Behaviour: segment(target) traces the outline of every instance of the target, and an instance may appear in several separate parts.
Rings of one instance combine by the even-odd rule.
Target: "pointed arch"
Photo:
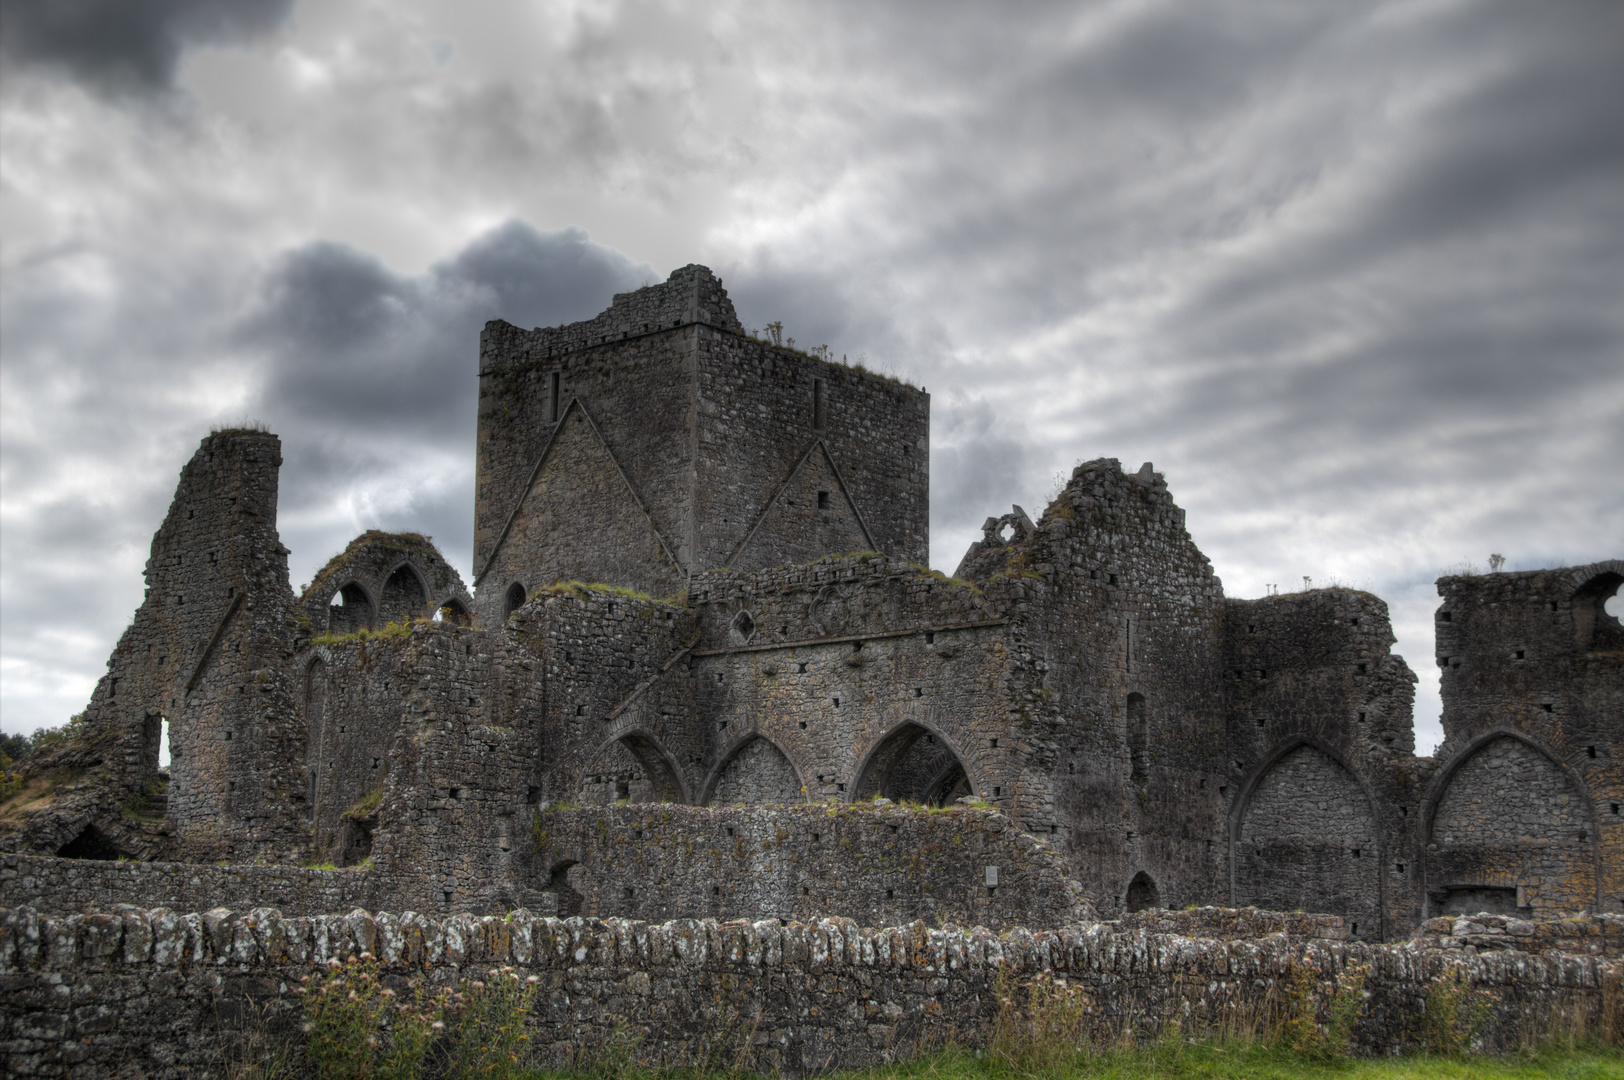
[[[327,631],[333,634],[346,634],[374,627],[377,605],[370,591],[359,580],[351,578],[335,591],[328,609]]]
[[[402,560],[392,567],[384,577],[384,582],[379,596],[377,620],[378,624],[398,623],[403,624],[428,614],[430,587],[417,568],[409,561]]]
[[[877,741],[864,757],[850,795],[851,802],[866,801],[876,796],[922,802],[945,798],[952,786],[944,788],[944,783],[952,777],[955,766],[963,775],[970,792],[974,793],[976,786],[962,755],[949,739],[934,726],[915,716],[900,722]]]
[[[691,803],[683,771],[678,761],[652,733],[641,727],[633,727],[613,734],[602,742],[590,758],[582,776],[581,787],[582,802],[608,802],[619,801]],[[593,787],[601,789],[597,798],[592,793]]]
[[[1422,808],[1421,839],[1425,916],[1452,906],[1451,894],[1486,894],[1493,891],[1515,892],[1515,907],[1551,913],[1599,907],[1602,879],[1595,804],[1581,776],[1533,737],[1515,728],[1496,727],[1474,738],[1443,766],[1430,784]]]
[[[1298,735],[1282,742],[1250,773],[1234,803],[1230,821],[1230,902],[1281,910],[1309,910],[1345,915],[1367,930],[1362,936],[1385,936],[1384,847],[1370,787],[1336,748],[1312,736]]]
[[[704,782],[698,805],[797,803],[806,801],[808,790],[801,771],[781,746],[760,732],[752,732],[737,740],[720,758]]]

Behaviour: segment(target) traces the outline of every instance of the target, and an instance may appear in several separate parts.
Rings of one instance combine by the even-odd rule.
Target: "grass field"
[[[1083,1056],[1063,1065],[1028,1071],[970,1053],[947,1051],[898,1065],[833,1075],[827,1080],[1171,1080],[1189,1078],[1208,1080],[1548,1080],[1624,1080],[1624,1051],[1614,1048],[1545,1049],[1500,1057],[1471,1056],[1452,1058],[1422,1056],[1382,1059],[1341,1058],[1330,1061],[1314,1061],[1291,1050],[1259,1042],[1177,1044],[1166,1042],[1151,1047],[1107,1051]],[[629,1070],[608,1080],[748,1080],[752,1074],[720,1071],[708,1074],[680,1070],[658,1073]],[[602,1071],[566,1077],[559,1073],[525,1072],[525,1080],[606,1080]]]

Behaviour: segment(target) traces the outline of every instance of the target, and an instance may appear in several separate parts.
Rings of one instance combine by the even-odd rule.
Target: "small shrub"
[[[1471,986],[1460,969],[1454,969],[1430,981],[1424,997],[1423,1032],[1428,1051],[1441,1056],[1458,1057],[1471,1049],[1480,1037],[1490,1018],[1496,999],[1492,992]]]
[[[377,962],[368,952],[343,963],[333,961],[328,972],[314,987],[302,986],[297,991],[306,996],[306,1051],[320,1080],[418,1080],[431,1046],[444,1026],[443,1017],[453,997],[447,989],[429,993],[420,980],[413,980],[405,996],[384,985]]]

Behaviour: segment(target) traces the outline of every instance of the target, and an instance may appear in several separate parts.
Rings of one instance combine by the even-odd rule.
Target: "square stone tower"
[[[477,614],[483,625],[495,625],[537,587],[570,580],[622,585],[661,597],[681,590],[692,573],[717,568],[754,569],[870,550],[921,561],[928,559],[929,395],[895,380],[756,339],[743,331],[721,282],[706,267],[689,264],[662,283],[619,296],[596,318],[562,327],[525,330],[494,320],[482,331],[474,546]]]

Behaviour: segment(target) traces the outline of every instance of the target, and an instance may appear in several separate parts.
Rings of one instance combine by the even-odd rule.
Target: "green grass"
[[[1091,1053],[1066,1066],[1029,1072],[972,1052],[951,1050],[913,1059],[907,1063],[832,1075],[829,1080],[1162,1080],[1323,1080],[1613,1080],[1624,1077],[1624,1054],[1617,1049],[1547,1050],[1496,1057],[1441,1058],[1425,1056],[1373,1059],[1345,1058],[1319,1063],[1287,1049],[1261,1042],[1189,1042],[1166,1040],[1148,1047],[1115,1049]],[[525,1071],[512,1074],[527,1080],[746,1080],[755,1074],[745,1071],[648,1070],[611,1068],[571,1073]]]

